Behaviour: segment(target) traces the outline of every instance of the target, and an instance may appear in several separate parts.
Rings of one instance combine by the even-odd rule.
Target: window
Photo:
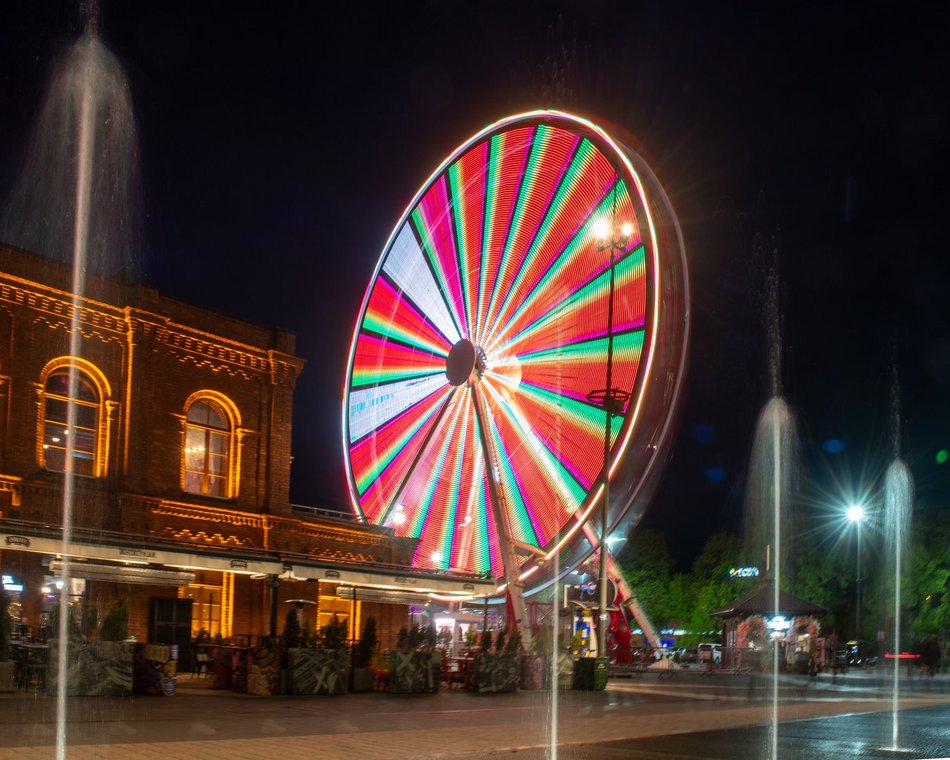
[[[192,614],[192,637],[196,636],[202,629],[212,636],[223,634],[221,622],[222,602],[222,590],[220,586],[201,584],[191,584],[180,591],[180,597],[193,599]]]
[[[210,399],[203,398],[195,401],[189,406],[185,422],[184,461],[184,490],[189,493],[230,499],[229,478],[230,455],[232,439],[232,427],[230,418],[222,405]]]
[[[68,463],[67,458],[71,456],[71,473],[95,477],[102,474],[98,468],[100,425],[102,417],[102,399],[99,389],[91,376],[82,370],[67,365],[58,367],[49,372],[43,385],[43,416],[41,433],[42,447],[42,464],[47,470],[66,471]],[[73,407],[73,419],[69,419],[71,403]]]

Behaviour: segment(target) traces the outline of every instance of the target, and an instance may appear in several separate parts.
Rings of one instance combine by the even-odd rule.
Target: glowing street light
[[[606,657],[606,632],[609,620],[607,562],[609,535],[609,504],[610,486],[609,465],[611,421],[614,416],[622,414],[630,394],[620,388],[613,387],[613,326],[616,258],[618,253],[622,257],[627,251],[630,237],[635,229],[629,221],[617,223],[616,194],[611,220],[601,217],[594,221],[592,230],[598,242],[598,250],[609,252],[609,293],[607,323],[607,352],[605,388],[591,391],[587,396],[588,400],[602,407],[605,412],[603,467],[604,486],[601,519],[599,569],[599,623],[597,631],[597,657]]]
[[[861,526],[867,510],[861,504],[853,504],[846,509],[846,516],[849,522],[855,526],[856,534],[857,561],[856,572],[856,599],[855,622],[855,637],[860,639],[861,580]]]

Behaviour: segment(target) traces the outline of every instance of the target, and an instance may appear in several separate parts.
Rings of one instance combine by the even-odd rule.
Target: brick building
[[[113,599],[127,598],[131,609],[130,628],[140,641],[169,637],[172,628],[180,641],[202,628],[225,637],[262,635],[281,625],[290,598],[315,602],[304,606],[305,621],[314,629],[338,613],[355,636],[362,616],[376,616],[384,644],[407,617],[405,592],[461,594],[492,590],[491,581],[446,575],[425,575],[410,569],[413,541],[394,537],[389,530],[293,508],[289,498],[293,391],[305,361],[295,356],[295,337],[177,301],[141,285],[128,285],[90,274],[79,289],[68,266],[0,243],[0,568],[16,591],[21,621],[34,634],[48,624],[64,562],[68,562],[69,592],[83,614],[95,608],[101,620]],[[392,593],[395,604],[358,599],[366,588],[376,600]]]

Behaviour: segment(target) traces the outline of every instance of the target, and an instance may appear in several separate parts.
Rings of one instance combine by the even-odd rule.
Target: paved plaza
[[[511,757],[523,760],[557,757],[566,760],[609,758],[766,758],[772,715],[770,682],[761,677],[720,675],[709,679],[693,672],[662,679],[651,673],[636,677],[612,679],[604,692],[525,692],[484,696],[457,689],[407,697],[377,692],[338,697],[258,697],[210,690],[206,679],[181,678],[174,697],[76,698],[68,699],[66,756],[70,758],[134,758],[140,760],[179,758],[377,760]],[[925,758],[950,757],[950,681],[945,676],[903,684],[901,754],[886,751],[891,733],[891,702],[880,677],[822,678],[788,678],[781,681],[779,710],[779,757],[886,757]],[[56,705],[53,697],[23,692],[0,696],[0,758],[43,760],[56,756]]]

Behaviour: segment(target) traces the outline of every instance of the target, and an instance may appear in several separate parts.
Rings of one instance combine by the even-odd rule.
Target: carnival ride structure
[[[596,552],[610,534],[628,530],[643,514],[663,467],[683,380],[689,324],[688,287],[683,240],[668,197],[643,159],[588,119],[557,111],[534,111],[505,118],[478,132],[446,158],[412,199],[384,247],[360,308],[347,365],[343,411],[344,457],[349,488],[357,518],[418,539],[414,565],[435,571],[448,570],[496,576],[519,621],[527,621],[523,596],[542,590]],[[616,568],[608,567],[649,639],[656,635]]]

